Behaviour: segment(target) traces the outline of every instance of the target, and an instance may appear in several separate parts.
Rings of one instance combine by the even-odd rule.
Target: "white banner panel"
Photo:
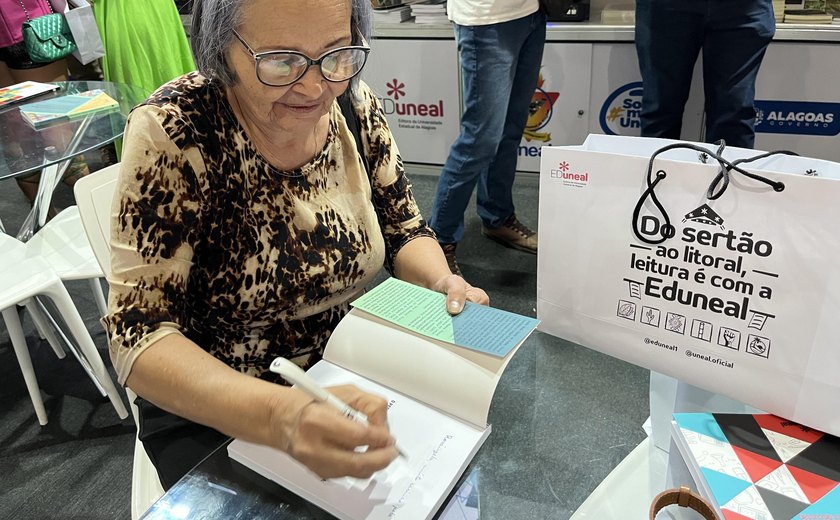
[[[525,131],[518,151],[519,157],[517,169],[521,171],[539,172],[540,162],[540,147],[548,145],[581,144],[589,132],[589,122],[586,113],[589,106],[589,85],[592,45],[588,44],[546,43],[538,83],[533,96]]]
[[[363,73],[363,78],[379,96],[402,157],[404,161],[443,165],[451,145],[458,136],[460,121],[460,105],[457,49],[454,40],[423,40],[377,39],[371,42],[372,51]]]

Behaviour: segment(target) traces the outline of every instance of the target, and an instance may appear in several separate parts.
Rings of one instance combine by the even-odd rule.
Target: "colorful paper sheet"
[[[435,339],[500,357],[504,357],[530,334],[540,321],[498,309],[467,302],[462,312],[454,317],[447,312],[445,295],[391,277],[352,303],[354,307],[396,324],[412,331]]]

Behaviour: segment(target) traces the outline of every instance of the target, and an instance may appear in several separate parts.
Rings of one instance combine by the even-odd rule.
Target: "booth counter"
[[[605,25],[595,21],[586,22],[548,23],[547,42],[634,42],[634,25]],[[779,24],[777,29],[774,41],[786,41],[832,43],[840,43],[840,26],[829,24],[818,25],[794,24]],[[378,38],[421,39],[435,38],[454,39],[454,34],[451,25],[430,25],[410,23],[400,24],[376,24],[373,35]]]
[[[633,25],[605,25],[597,22],[603,1],[593,1],[593,19],[588,22],[549,23],[540,81],[533,98],[532,109],[519,150],[519,171],[538,172],[541,145],[580,144],[589,133],[639,135],[641,80],[634,44]],[[362,77],[379,94],[404,161],[437,169],[443,164],[459,131],[461,97],[457,51],[451,24],[376,24],[370,58]],[[756,88],[756,106],[758,110],[756,149],[789,149],[803,155],[840,162],[840,146],[836,145],[840,127],[840,100],[835,87],[840,81],[840,25],[779,24],[762,66]],[[695,141],[703,140],[703,110],[702,77],[698,63],[683,122],[683,139]],[[181,16],[189,36],[191,15]]]
[[[538,172],[541,145],[580,144],[589,133],[639,135],[639,110],[641,106],[641,80],[633,40],[633,25],[603,25],[595,22],[549,23],[539,85],[535,91],[529,121],[519,149],[519,170]],[[407,23],[376,25],[371,45],[374,51],[362,76],[380,96],[405,162],[441,166],[445,160],[450,146],[458,135],[461,99],[457,52],[452,26]],[[803,155],[840,161],[840,147],[836,146],[840,125],[840,100],[835,87],[840,80],[840,25],[799,25],[779,24],[758,78],[756,104],[758,110],[756,149],[790,149]],[[698,62],[683,124],[683,139],[696,141],[702,140],[703,116],[702,76]]]

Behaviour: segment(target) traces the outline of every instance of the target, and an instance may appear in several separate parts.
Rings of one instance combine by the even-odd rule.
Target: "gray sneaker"
[[[514,214],[509,217],[505,223],[496,228],[491,228],[482,224],[482,234],[487,237],[505,246],[535,254],[537,254],[538,234],[520,222]]]

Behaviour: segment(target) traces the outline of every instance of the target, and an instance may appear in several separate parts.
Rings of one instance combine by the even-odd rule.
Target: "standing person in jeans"
[[[529,107],[537,82],[546,35],[546,17],[539,9],[538,0],[499,0],[492,2],[476,0],[449,0],[447,6],[448,15],[455,27],[464,96],[464,107],[460,134],[452,146],[439,180],[430,223],[445,253],[453,273],[460,273],[454,250],[464,234],[464,214],[477,183],[477,211],[482,221],[482,234],[505,245],[531,253],[537,252],[537,234],[516,219],[512,191],[517,159],[517,151],[527,119]]]
[[[705,140],[712,143],[724,140],[727,145],[753,148],[755,135],[754,128],[755,115],[754,102],[756,78],[767,47],[775,33],[775,22],[771,0],[637,0],[635,37],[643,84],[643,103],[641,115],[641,131],[643,136],[679,139],[684,107],[689,94],[693,71],[699,52],[703,49],[703,73],[706,123]]]

